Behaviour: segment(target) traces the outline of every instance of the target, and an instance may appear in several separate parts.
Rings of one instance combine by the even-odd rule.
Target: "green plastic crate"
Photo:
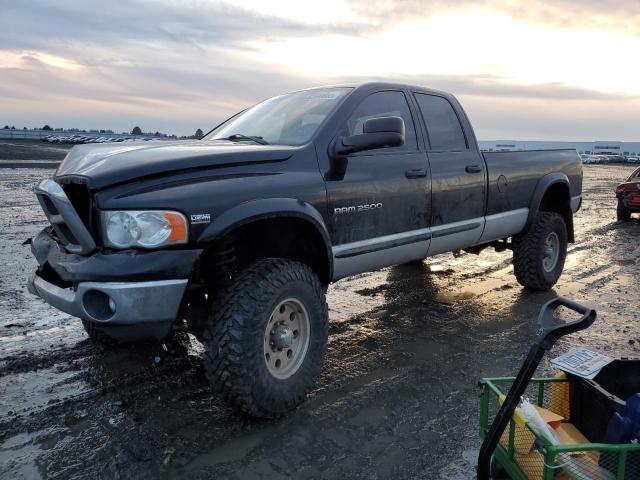
[[[503,467],[512,479],[521,480],[562,480],[566,479],[589,480],[640,480],[640,444],[623,444],[619,445],[594,443],[554,446],[535,434],[527,425],[521,426],[511,419],[493,455],[493,460]],[[564,417],[570,422],[568,380],[561,378],[534,378],[530,383],[524,396],[534,403]],[[499,378],[484,378],[481,382],[483,388],[480,413],[480,437],[484,438],[500,407],[500,395],[506,395],[514,380],[513,376]],[[572,466],[566,464],[570,457]]]

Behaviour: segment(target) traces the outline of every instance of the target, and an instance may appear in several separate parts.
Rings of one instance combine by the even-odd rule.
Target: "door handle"
[[[426,177],[427,173],[426,169],[410,169],[412,170],[407,170],[405,173],[406,178],[419,178]]]
[[[476,164],[477,165],[468,165],[465,167],[465,171],[468,173],[478,173],[482,172],[482,168],[481,166]]]

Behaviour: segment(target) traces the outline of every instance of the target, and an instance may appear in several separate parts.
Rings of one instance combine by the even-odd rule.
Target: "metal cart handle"
[[[562,297],[558,297],[544,304],[537,319],[540,325],[537,338],[515,379],[503,403],[485,437],[478,456],[477,479],[482,480],[490,480],[490,462],[494,451],[501,437],[519,402],[544,355],[560,337],[589,327],[596,320],[597,314],[595,310],[589,308]],[[564,322],[556,317],[555,312],[560,305],[583,315],[577,320]]]

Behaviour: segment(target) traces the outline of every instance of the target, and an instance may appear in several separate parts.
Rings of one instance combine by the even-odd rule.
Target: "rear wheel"
[[[514,272],[519,283],[528,288],[541,291],[550,289],[558,280],[562,272],[566,256],[568,237],[566,225],[563,219],[559,214],[552,212],[541,212],[536,215],[534,222],[526,232],[513,238],[513,258]]]
[[[323,288],[317,276],[306,264],[282,259],[272,258],[258,261],[240,273],[214,303],[204,332],[206,374],[213,387],[234,407],[253,416],[268,418],[278,417],[293,409],[305,399],[321,369],[328,337],[328,312]]]
[[[625,206],[621,199],[618,200],[617,209],[617,220],[623,221],[627,221],[630,220],[631,216],[631,212],[629,208]]]

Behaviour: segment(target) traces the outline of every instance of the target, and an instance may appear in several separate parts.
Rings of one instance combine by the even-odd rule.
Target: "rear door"
[[[326,183],[329,207],[333,224],[334,266],[336,278],[426,256],[428,242],[429,202],[430,198],[427,183],[427,160],[424,152],[419,151],[416,124],[403,90],[386,89],[373,92],[364,97],[348,117],[340,134],[347,136],[362,133],[364,122],[369,118],[395,116],[403,118],[405,125],[405,144],[400,147],[375,149],[352,154],[345,159],[344,174],[336,178],[328,178]]]
[[[483,158],[472,140],[467,138],[458,114],[449,100],[443,96],[418,92],[413,92],[425,125],[427,134],[427,151],[431,175],[431,227],[432,239],[429,251],[430,255],[470,246],[479,241],[484,227],[484,222],[486,195],[486,170]]]

